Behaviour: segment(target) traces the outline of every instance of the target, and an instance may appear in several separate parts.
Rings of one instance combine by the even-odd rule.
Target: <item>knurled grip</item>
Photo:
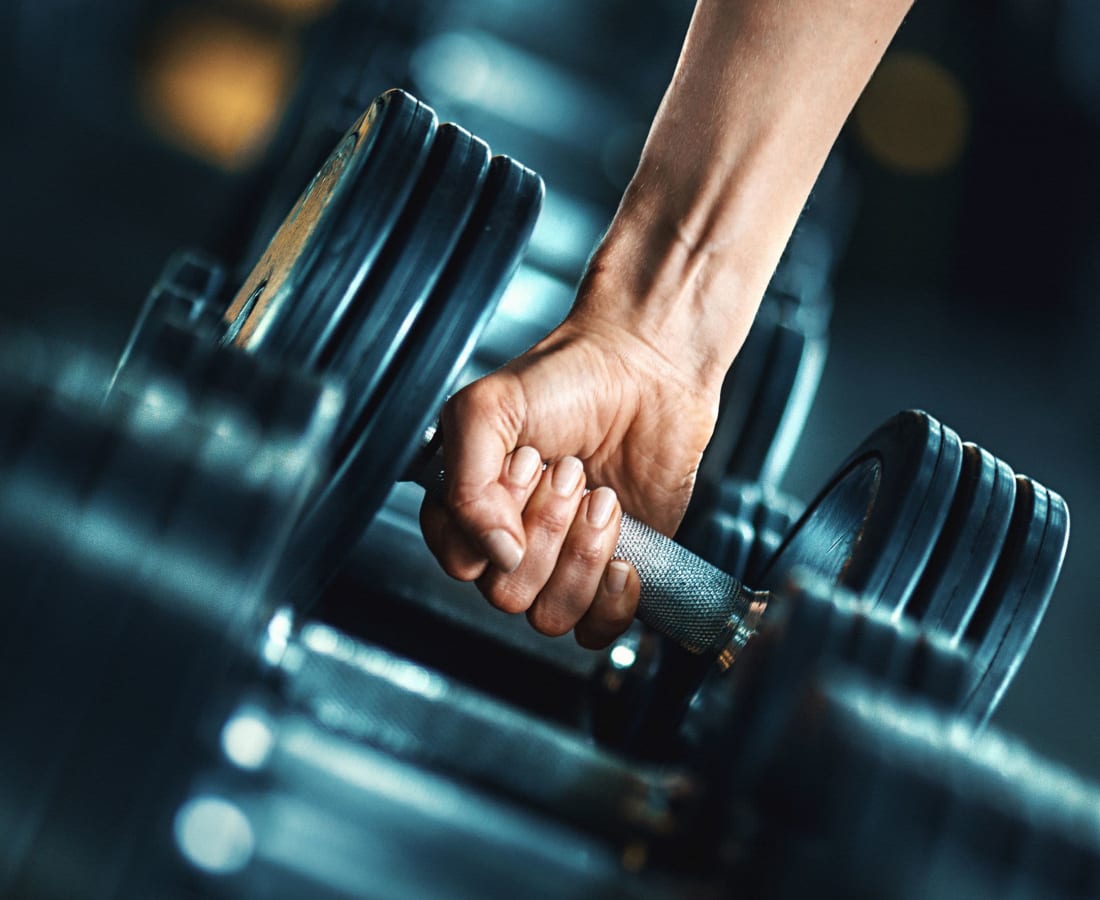
[[[728,574],[631,516],[623,514],[614,557],[631,562],[640,577],[641,591],[637,618],[693,654],[717,654],[717,664],[725,669],[755,630],[769,598],[767,594],[752,591]],[[444,475],[438,441],[429,443],[419,463],[408,475],[437,499],[443,499]]]
[[[631,562],[642,582],[637,618],[692,653],[736,652],[754,631],[766,601],[763,595],[745,588],[740,582],[672,540],[625,513],[621,520],[619,537],[613,556]]]

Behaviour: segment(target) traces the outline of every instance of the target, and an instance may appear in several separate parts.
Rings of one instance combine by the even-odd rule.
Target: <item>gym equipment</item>
[[[221,340],[288,365],[318,369],[338,378],[350,400],[341,418],[331,473],[296,527],[296,547],[315,562],[300,569],[312,578],[335,569],[413,456],[444,395],[460,369],[530,231],[539,191],[538,177],[505,158],[489,164],[487,147],[456,126],[437,126],[430,110],[400,91],[380,97],[350,131],[311,184],[223,315],[225,332]],[[963,453],[959,438],[929,417],[909,413],[879,431],[860,449],[787,538],[761,576],[764,588],[778,584],[795,564],[827,569],[838,582],[890,608],[902,608],[936,546],[951,554],[951,534],[939,541],[958,483]],[[667,539],[624,516],[617,553],[636,564],[644,586],[639,616],[690,652],[710,657],[726,668],[758,622],[767,600]],[[1033,613],[1040,616],[1060,564],[1068,521],[1053,521],[1049,536],[1036,538],[1033,556],[1020,563],[1027,576],[1035,568]],[[155,294],[131,345],[141,347],[141,332],[178,309]],[[999,663],[1006,678],[1014,669],[1011,641],[1004,650],[1005,616],[1000,616],[990,638],[1008,659]],[[1041,491],[1036,513],[1064,519],[1064,504]],[[441,483],[429,460],[416,475],[426,485]],[[997,557],[996,539],[985,541],[987,569]],[[1019,606],[1011,575],[999,580]],[[986,608],[990,617],[1000,599],[994,595]],[[1025,614],[1016,627],[1034,631]],[[1022,511],[1018,531],[1030,522]],[[995,459],[976,456],[995,468]]]
[[[225,414],[216,430],[177,393],[175,414],[166,418],[165,403],[115,393],[108,408],[55,396],[48,385],[24,385],[14,378],[0,383],[0,558],[7,568],[0,704],[9,727],[0,754],[0,895],[37,897],[332,896],[514,893],[527,886],[532,869],[556,873],[540,890],[553,897],[565,886],[582,895],[675,896],[672,888],[622,873],[615,846],[631,837],[679,827],[680,813],[655,804],[693,793],[687,777],[637,771],[568,734],[521,719],[517,712],[466,693],[421,668],[355,643],[322,625],[298,627],[270,601],[281,593],[271,561],[286,549],[299,490],[282,482],[306,476],[255,464],[265,453],[253,430]],[[463,757],[462,771],[432,772],[449,759],[432,737],[476,747],[488,727],[510,740],[520,767],[502,768],[490,744]],[[559,758],[571,763],[533,783],[526,774]],[[586,818],[594,804],[605,812],[602,821]],[[566,792],[579,767],[588,777]]]
[[[328,472],[298,520],[285,574],[292,593],[307,602],[345,558],[397,478],[412,476],[432,490],[442,484],[438,456],[421,440],[482,330],[532,228],[541,188],[537,176],[508,159],[490,160],[487,146],[455,125],[437,126],[433,112],[407,95],[393,90],[373,102],[318,173],[228,307],[212,310],[167,288],[153,294],[119,371],[124,373],[164,317],[182,318],[208,335],[279,365],[320,371],[337,380],[345,395]],[[956,605],[981,592],[1000,554],[1009,504],[1007,468],[974,447],[968,455],[973,475],[958,489],[965,451],[955,433],[924,414],[908,413],[883,426],[862,445],[786,538],[768,565],[759,567],[761,594],[625,515],[615,554],[634,563],[643,581],[639,618],[687,651],[726,670],[759,623],[773,590],[798,565],[808,566],[884,608],[902,610],[921,581],[917,605],[939,610],[948,595]],[[973,699],[975,715],[988,715],[1027,647],[1060,567],[1069,523],[1063,502],[1036,485],[1031,506],[1020,505],[1011,546],[1022,550],[1006,558],[983,603],[968,602],[981,616],[954,613],[983,661]],[[764,369],[747,415],[764,422],[769,399],[792,395],[774,369],[800,369],[771,361]],[[692,662],[674,679],[665,668],[661,680],[690,688],[671,692],[670,710],[682,709],[699,677]],[[987,481],[1001,472],[999,503],[990,508],[978,488],[971,503],[968,485]],[[781,303],[820,322],[815,304],[806,298]],[[188,276],[209,294],[215,277],[202,268]],[[786,330],[775,330],[779,358],[786,356]],[[805,342],[789,345],[802,360]]]
[[[532,230],[542,191],[538,176],[504,156],[490,160],[487,146],[455,125],[437,126],[434,112],[401,91],[391,91],[378,98],[349,131],[306,190],[231,303],[188,316],[221,321],[210,336],[285,366],[299,367],[337,378],[348,401],[340,420],[330,476],[298,523],[303,536],[294,543],[315,555],[289,573],[301,598],[312,597],[318,579],[328,576],[375,513],[391,483],[404,469],[469,353]],[[119,370],[126,369],[143,343],[142,330],[178,313],[179,305],[162,291],[153,291]],[[373,452],[384,439],[390,452]]]
[[[811,883],[817,896],[858,896],[922,897],[989,896],[1083,898],[1100,891],[1100,795],[1095,788],[992,730],[981,735],[927,703],[897,695],[835,668],[805,686],[758,780],[743,797],[757,814],[746,852],[751,861],[736,880],[751,896],[802,897]]]
[[[1048,603],[1068,542],[1069,512],[1062,498],[1030,479],[1013,474],[1005,464],[974,445],[962,443],[954,432],[922,413],[903,413],[877,429],[845,462],[788,535],[762,574],[763,584],[776,584],[800,564],[814,567],[872,603],[896,615],[906,615],[933,628],[942,628],[953,643],[969,647],[976,664],[971,713],[983,720],[991,714],[1031,642]]]
[[[801,589],[779,593],[762,628],[728,679],[713,682],[727,715],[695,708],[684,725],[695,753],[687,766],[645,766],[592,746],[581,733],[540,721],[423,667],[272,606],[276,557],[283,552],[309,470],[260,466],[265,442],[293,431],[285,411],[264,438],[215,399],[231,357],[243,383],[261,384],[266,373],[257,358],[166,329],[161,345],[186,347],[186,389],[129,392],[136,381],[117,385],[106,408],[52,396],[49,386],[0,381],[0,556],[9,571],[0,706],[13,729],[0,750],[0,890],[12,896],[294,896],[561,895],[680,897],[756,880],[793,894],[822,877],[812,855],[816,833],[843,852],[824,885],[880,884],[887,894],[925,855],[862,863],[886,837],[939,833],[943,792],[920,796],[929,775],[951,790],[970,781],[972,762],[934,760],[917,740],[898,690],[951,710],[965,694],[967,661],[956,647],[843,596],[824,580],[801,577]],[[1099,844],[1067,814],[1053,809],[1037,826],[1030,797],[1065,804],[1042,769],[1023,785],[979,767],[981,790],[951,795],[952,809],[981,810],[991,795],[1007,828],[1026,826],[1036,852],[1015,870],[1058,886],[1080,876]],[[854,690],[875,696],[826,717],[802,715],[806,684],[840,666],[861,676]],[[769,867],[774,839],[795,855],[811,852],[805,867]],[[289,388],[324,405],[325,386],[308,380]],[[754,848],[748,861],[722,855],[731,837]],[[1042,868],[1049,839],[1068,866]],[[865,789],[869,771],[875,786],[900,785],[887,799]],[[319,428],[310,416],[298,416],[308,434]],[[914,801],[929,813],[912,819]],[[952,875],[955,856],[939,862]]]

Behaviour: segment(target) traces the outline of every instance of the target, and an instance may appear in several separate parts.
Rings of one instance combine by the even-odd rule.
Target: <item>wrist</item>
[[[679,368],[685,378],[705,389],[718,390],[727,371],[747,335],[774,264],[761,266],[760,254],[735,242],[719,244],[694,240],[689,222],[659,202],[671,194],[655,187],[650,180],[639,190],[637,177],[628,190],[608,232],[591,259],[574,307],[574,317],[611,323],[636,335]]]

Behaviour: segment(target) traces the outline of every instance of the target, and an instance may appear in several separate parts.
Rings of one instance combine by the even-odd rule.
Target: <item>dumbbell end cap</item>
[[[725,672],[731,668],[736,661],[741,651],[756,632],[763,616],[772,598],[771,593],[764,591],[754,591],[742,586],[742,599],[745,605],[745,613],[740,617],[730,618],[731,632],[715,659],[715,665],[720,672]]]

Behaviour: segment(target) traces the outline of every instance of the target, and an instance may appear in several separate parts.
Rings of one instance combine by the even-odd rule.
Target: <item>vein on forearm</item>
[[[616,272],[641,327],[674,340],[698,339],[700,354],[729,364],[746,334],[762,294],[817,175],[843,123],[912,0],[699,0],[675,74],[651,128],[640,162],[595,264]]]

